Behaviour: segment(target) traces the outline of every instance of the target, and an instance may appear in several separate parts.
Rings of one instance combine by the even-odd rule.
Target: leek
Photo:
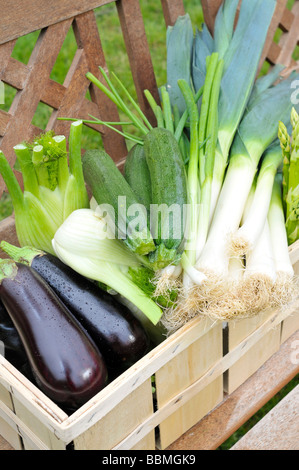
[[[275,176],[279,167],[281,166],[283,158],[280,145],[275,143],[275,144],[269,147],[265,153],[259,170],[256,188],[253,202],[246,218],[232,238],[232,249],[234,253],[244,255],[254,247],[262,233],[266,222],[270,204]]]
[[[136,257],[121,241],[114,238],[109,229],[105,220],[97,216],[95,212],[90,209],[80,209],[73,212],[62,224],[55,234],[52,242],[55,253],[63,262],[82,275],[106,285],[124,297],[138,308],[145,315],[140,319],[148,326],[148,319],[154,326],[158,323],[162,315],[160,307],[135,284],[130,274],[132,270],[144,269],[140,258]]]
[[[225,277],[228,273],[231,239],[240,226],[241,221],[246,202],[257,171],[259,162],[266,149],[276,140],[278,129],[278,122],[281,117],[288,121],[291,109],[290,90],[290,78],[269,89],[260,96],[244,115],[240,125],[230,153],[230,160],[206,243],[202,253],[197,263],[197,268],[203,270],[212,270],[216,276]]]
[[[224,71],[221,83],[221,89],[219,103],[219,114],[218,143],[216,151],[212,193],[211,214],[214,212],[223,182],[225,172],[229,158],[230,149],[238,127],[244,113],[253,88],[259,62],[276,4],[275,0],[244,0],[241,5],[239,18],[236,29],[227,45],[226,51],[222,51],[224,63]],[[234,0],[234,7],[228,10],[231,16],[229,20],[230,30],[235,19],[236,3]],[[231,1],[225,1],[224,7]],[[226,22],[229,22],[226,15]]]
[[[81,144],[82,122],[78,121],[71,125],[69,141],[69,168],[67,156],[65,136],[54,136],[53,132],[47,132],[36,139],[32,144],[26,143],[16,145],[14,148],[22,175],[24,188],[23,192],[7,160],[1,151],[0,155],[0,172],[11,196],[15,214],[15,220],[17,236],[21,246],[30,246],[54,254],[52,240],[57,229],[72,211],[80,208],[89,207],[89,200],[83,177],[81,161]]]

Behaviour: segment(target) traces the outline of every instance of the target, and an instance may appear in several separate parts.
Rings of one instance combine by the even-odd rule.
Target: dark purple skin
[[[43,255],[34,257],[30,265],[42,276],[89,334],[93,339],[103,355],[108,368],[114,369],[120,372],[133,364],[148,352],[150,345],[149,338],[139,320],[134,317],[130,310],[119,302],[110,294],[102,290],[93,282],[80,275],[53,255],[47,253]]]
[[[6,278],[2,280],[0,287],[0,297],[15,326],[24,346],[30,365],[38,387],[52,400],[66,408],[76,409],[85,403],[103,388],[107,382],[107,370],[102,356],[95,344],[55,293],[35,270],[28,266],[16,262],[17,273],[14,279]]]
[[[2,302],[0,300],[0,342],[3,342],[4,346],[4,357],[15,367],[24,375],[28,378],[34,383],[34,379],[30,367],[28,363],[28,359],[20,337],[11,319]]]

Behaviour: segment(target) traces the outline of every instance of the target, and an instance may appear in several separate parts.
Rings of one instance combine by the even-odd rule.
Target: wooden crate
[[[73,414],[69,416],[40,391],[4,358],[0,355],[0,433],[15,449],[59,449],[92,450],[165,449],[222,401],[225,385],[230,391],[242,383],[298,328],[299,298],[286,308],[271,311],[251,320],[243,320],[224,329],[222,323],[198,318],[186,325],[139,361]],[[12,106],[9,112],[0,111],[0,146],[13,166],[15,157],[11,147],[25,139],[29,139],[41,131],[31,124],[39,102],[45,103],[53,109],[47,128],[68,135],[69,125],[56,119],[60,116],[86,117],[89,113],[113,121],[118,120],[118,113],[114,105],[87,81],[84,74],[89,70],[99,77],[98,65],[105,67],[105,59],[95,19],[94,9],[109,3],[115,3],[128,54],[139,103],[150,120],[154,119],[142,92],[148,88],[158,100],[157,87],[140,7],[138,0],[51,1],[18,0],[13,11],[2,5],[0,38],[1,80],[18,90]],[[280,62],[293,68],[292,53],[298,41],[298,0],[294,4],[292,12],[286,9],[286,0],[279,0],[261,62],[267,61],[271,65]],[[48,78],[67,32],[72,27],[77,44],[77,51],[64,83],[59,84]],[[17,38],[36,30],[41,31],[28,64],[23,64],[10,57]],[[106,128],[98,127],[104,146],[117,163],[123,161],[127,151],[123,139]],[[166,26],[173,24],[178,16],[184,13],[183,0],[160,0]],[[0,238],[14,244],[18,243],[12,216],[0,223]],[[221,1],[202,0],[206,22],[212,31],[214,18]],[[290,248],[292,260],[297,270],[299,258],[299,243]],[[283,33],[279,44],[272,41],[278,27]],[[152,378],[157,392],[152,393]],[[91,101],[85,98],[89,89]],[[5,188],[0,180],[0,193]]]

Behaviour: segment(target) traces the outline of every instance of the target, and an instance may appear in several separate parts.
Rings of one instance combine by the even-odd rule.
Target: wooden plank
[[[0,44],[1,44],[29,33],[68,19],[87,11],[115,1],[116,0],[51,0],[51,3],[47,0],[16,0],[14,3],[14,8],[12,8],[10,0],[3,0],[1,3],[1,19]]]
[[[161,0],[162,8],[165,21],[167,27],[170,26],[174,25],[174,24],[179,16],[184,16],[185,12],[184,4],[182,0]]]
[[[13,448],[18,450],[22,448],[22,444],[18,432],[17,428],[12,427],[0,416],[0,433],[5,439]],[[7,389],[0,384],[0,402],[4,404],[9,410],[14,411],[13,402],[11,394]]]
[[[293,52],[298,42],[299,38],[299,2],[295,2],[293,9],[294,20],[293,21],[290,30],[282,35],[280,42],[280,45],[282,49],[280,54],[277,59],[277,63],[282,64],[288,66],[291,64]]]
[[[42,425],[46,425],[49,430],[56,433],[61,423],[69,416],[62,410],[23,375],[4,358],[0,354],[0,384],[10,391],[14,398],[20,401],[26,408],[30,412],[39,420]],[[8,409],[3,402],[0,401],[0,408],[5,411],[6,416],[9,421],[18,425],[20,433],[22,431],[22,421],[13,413],[8,413]],[[24,424],[24,435],[32,434],[31,433],[30,429]],[[38,439],[37,437],[37,442],[42,442]]]
[[[4,79],[3,78],[3,75],[7,65],[10,59],[10,57],[13,51],[16,41],[15,40],[11,40],[13,41],[8,42],[0,47],[0,61],[1,65],[0,76],[0,80]]]
[[[232,393],[237,388],[249,377],[267,360],[280,348],[280,324],[276,329],[272,329],[250,350],[232,365],[232,367],[228,370],[225,385],[225,389],[228,393]],[[228,350],[231,351],[248,336],[261,326],[272,314],[271,310],[269,310],[251,318],[228,322]]]
[[[283,13],[282,17],[279,24],[280,29],[284,32],[290,31],[292,25],[294,20],[294,13],[287,8],[286,8]]]
[[[0,434],[0,451],[4,450],[8,451],[9,450],[14,450],[14,449]]]
[[[268,32],[260,62],[259,71],[267,58],[271,64],[276,64],[276,62],[280,52],[280,50],[274,42],[273,42],[275,34],[279,25],[287,4],[287,0],[281,0],[276,2],[276,6],[270,26]]]
[[[215,19],[222,2],[222,0],[202,0],[202,5],[205,22],[209,29],[213,35]]]
[[[299,450],[299,384],[285,397],[264,417],[235,444],[230,450],[242,450]]]
[[[194,426],[179,439],[170,446],[167,450],[215,450],[222,444],[247,421],[251,417],[257,412],[275,395],[295,377],[299,371],[299,364],[289,360],[294,351],[292,345],[299,340],[299,332],[296,332],[288,341],[281,345],[280,350],[274,355],[252,376],[235,391],[231,395],[227,395],[221,404]]]
[[[74,59],[65,79],[64,85],[66,90],[62,100],[58,109],[53,111],[47,125],[46,130],[53,130],[58,135],[65,135],[67,138],[69,134],[70,122],[56,120],[60,117],[68,117],[79,118],[80,114],[81,104],[89,87],[89,81],[85,76],[88,71],[86,56],[84,49],[77,49]],[[77,98],[74,100],[74,95]]]
[[[157,85],[145,30],[139,2],[138,0],[119,0],[116,4],[126,46],[132,72],[133,79],[135,84],[139,105],[150,121],[154,124],[156,121],[152,111],[144,95],[144,90],[147,89],[151,92],[157,102],[159,102],[159,98]]]
[[[100,80],[103,81],[103,77],[99,71],[99,66],[107,69],[103,50],[94,13],[93,11],[77,16],[74,23],[74,32],[79,48],[84,48],[86,56],[88,70]],[[107,121],[115,122],[119,121],[119,114],[116,105],[103,93],[94,85],[91,83],[89,88],[92,101],[96,104],[98,109],[93,114],[94,116]],[[105,150],[116,162],[127,155],[127,148],[124,139],[114,131],[104,126],[100,126],[99,129],[102,135],[103,143]]]
[[[108,450],[112,448],[139,424],[153,413],[153,402],[151,380],[149,379],[133,391],[130,396],[126,397],[105,416],[74,440],[74,444],[75,450]],[[155,450],[155,444],[154,429],[145,438],[148,445],[148,450]],[[135,447],[136,450],[143,448],[143,443],[140,441],[139,446]],[[130,447],[125,450],[130,450]]]
[[[148,431],[157,425],[172,414],[177,409],[184,405],[198,393],[210,384],[218,377],[226,371],[241,357],[245,354],[273,328],[279,325],[287,317],[299,308],[299,297],[289,307],[274,311],[272,316],[254,332],[242,342],[237,345],[235,349],[229,352],[220,360],[205,374],[199,379],[186,388],[183,392],[175,396],[163,407],[158,410],[140,426],[135,429],[134,432],[113,449],[118,450],[126,449],[131,443],[135,443],[148,433]]]
[[[179,393],[183,393],[185,388],[194,382],[200,377],[222,357],[222,325],[219,323],[202,337],[191,345],[187,349],[170,361],[155,374],[155,379],[158,409],[166,405],[171,398]],[[159,425],[160,435],[160,445],[163,450],[216,406],[223,398],[223,381],[221,375],[218,378],[197,394],[194,398],[174,412],[165,420]]]
[[[16,232],[14,215],[11,216],[5,219],[0,222],[0,239],[6,241],[10,243],[18,246],[19,244]],[[8,257],[5,253],[0,250],[0,257],[2,258],[6,258]]]

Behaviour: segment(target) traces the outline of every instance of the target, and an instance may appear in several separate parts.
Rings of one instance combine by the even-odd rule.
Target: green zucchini
[[[124,175],[127,181],[133,190],[141,204],[145,206],[149,214],[150,211],[151,197],[151,185],[149,169],[146,161],[144,149],[143,145],[135,144],[131,149],[128,154],[125,162],[124,169]]]
[[[155,269],[160,269],[174,262],[177,262],[183,249],[184,235],[184,207],[187,203],[187,181],[185,168],[179,146],[173,134],[168,130],[161,128],[154,128],[144,137],[144,150],[148,167],[150,173],[152,202],[151,211],[151,229],[157,248],[155,252],[151,253],[149,257]]]
[[[142,206],[126,180],[110,156],[103,150],[98,150],[94,149],[86,151],[83,157],[83,171],[85,180],[91,191],[94,198],[99,206],[104,205],[103,209],[108,213],[114,222],[115,232],[116,238],[122,239],[128,248],[133,252],[139,255],[146,255],[155,250],[156,247],[148,227],[147,215],[146,211],[141,211]],[[138,212],[137,216],[135,210]]]

